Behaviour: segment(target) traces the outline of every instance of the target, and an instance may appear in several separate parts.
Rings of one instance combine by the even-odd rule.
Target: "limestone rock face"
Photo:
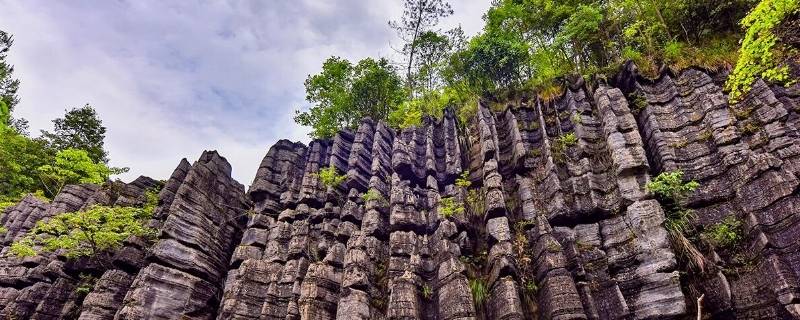
[[[269,148],[248,191],[231,177],[231,165],[216,152],[204,152],[193,165],[184,159],[165,183],[145,178],[113,188],[84,185],[68,186],[50,204],[29,196],[5,212],[0,221],[8,231],[0,237],[0,313],[4,319],[602,319],[679,319],[696,317],[698,298],[703,295],[702,315],[717,319],[791,319],[800,317],[800,119],[800,83],[788,88],[770,87],[760,81],[742,102],[730,106],[718,80],[725,76],[692,69],[647,80],[637,76],[635,66],[629,64],[615,80],[590,88],[582,83],[572,84],[555,100],[524,99],[497,111],[480,104],[474,117],[463,123],[447,110],[441,120],[426,119],[421,126],[398,130],[365,118],[357,128],[308,145],[282,140]],[[148,225],[159,231],[156,240],[130,239],[114,254],[112,266],[95,265],[89,258],[75,261],[53,254],[20,260],[6,255],[9,245],[43,219],[96,204],[128,206],[142,204],[144,191],[160,186],[159,203]],[[644,187],[654,175],[678,169],[702,186],[684,204],[695,212],[691,222],[701,232],[731,216],[742,222],[741,239],[734,247],[713,247],[697,236],[693,241],[710,264],[702,271],[690,270],[666,228],[670,213]],[[324,185],[317,172],[331,166],[347,178],[339,185]],[[95,275],[87,292],[80,274]]]

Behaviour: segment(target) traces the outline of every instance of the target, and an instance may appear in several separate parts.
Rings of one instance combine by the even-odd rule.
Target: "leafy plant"
[[[665,228],[668,232],[671,243],[678,256],[689,266],[697,269],[703,272],[706,268],[707,261],[703,255],[689,239],[693,233],[694,229],[691,223],[695,216],[694,211],[683,206],[683,202],[699,187],[699,183],[695,181],[684,181],[682,171],[671,171],[662,173],[646,184],[646,189],[656,195],[666,212]]]
[[[84,298],[94,287],[96,280],[95,276],[84,274],[83,273],[79,275],[80,280],[78,285],[74,290],[76,294]]]
[[[433,292],[430,286],[426,284],[425,283],[422,287],[422,295],[424,299],[429,300],[432,296]]]
[[[554,140],[551,149],[554,160],[559,163],[563,163],[566,159],[565,153],[568,148],[577,144],[578,140],[574,132],[569,132],[558,137]]]
[[[538,290],[539,289],[537,284],[536,284],[535,280],[531,279],[530,279],[525,282],[525,290],[530,294],[535,294]]]
[[[318,173],[318,176],[321,182],[324,186],[333,188],[337,187],[343,183],[347,179],[346,175],[339,174],[337,169],[333,166],[329,166],[321,169]]]
[[[379,203],[383,203],[386,201],[385,199],[378,190],[371,188],[368,191],[361,196],[364,202],[374,201],[378,201]]]
[[[692,181],[684,182],[683,177],[684,173],[681,171],[671,171],[667,172],[663,172],[646,184],[646,189],[660,197],[666,199],[670,199],[674,201],[679,201],[683,200],[693,192],[700,186],[698,182]]]
[[[110,168],[101,162],[96,162],[91,159],[86,151],[77,149],[67,149],[57,152],[53,163],[41,166],[37,169],[41,178],[44,183],[45,190],[49,196],[53,197],[58,194],[65,185],[78,183],[101,184],[105,182],[111,174],[117,174],[126,171],[125,169],[115,168]]]
[[[703,232],[703,237],[716,247],[723,248],[734,246],[742,239],[742,222],[732,215],[727,217],[722,221],[711,226]]]
[[[742,27],[746,29],[739,54],[739,58],[724,87],[729,91],[729,99],[733,102],[740,100],[744,94],[748,92],[756,78],[760,77],[767,81],[782,83],[790,82],[788,66],[783,63],[791,56],[791,51],[797,52],[797,48],[790,48],[779,43],[778,38],[774,32],[776,27],[792,14],[800,11],[800,3],[796,0],[762,0],[740,23]]]
[[[96,257],[102,253],[107,253],[120,247],[125,239],[131,236],[151,236],[154,231],[145,226],[145,221],[152,216],[152,212],[149,208],[123,207],[93,206],[85,211],[70,212],[58,214],[45,221],[39,221],[33,229],[23,238],[13,243],[10,249],[11,253],[20,257],[37,255],[39,251],[50,252],[58,250],[63,250],[64,255],[70,258],[85,256]]]
[[[443,197],[439,203],[439,214],[445,218],[449,218],[457,214],[463,213],[465,209],[462,204],[452,197]]]
[[[469,188],[472,184],[469,178],[470,173],[468,170],[464,170],[455,181],[455,185],[461,188]]]

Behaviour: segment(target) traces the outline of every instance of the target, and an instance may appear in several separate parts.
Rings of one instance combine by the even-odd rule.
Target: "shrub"
[[[365,193],[361,196],[364,202],[374,201],[372,200],[378,201],[382,203],[385,202],[385,199],[379,191],[375,189],[371,188]]]
[[[439,214],[445,218],[449,218],[456,214],[463,213],[465,209],[463,205],[457,201],[452,197],[445,197],[440,200],[439,205]]]
[[[695,217],[694,211],[683,207],[682,203],[700,184],[695,181],[684,182],[682,171],[671,171],[662,173],[646,184],[646,189],[655,194],[665,209],[666,220],[664,225],[668,232],[672,246],[680,260],[686,263],[689,267],[693,267],[704,273],[707,262],[703,255],[689,239],[687,235],[693,233],[694,228],[692,227],[691,222]]]
[[[466,188],[470,187],[472,183],[469,179],[469,174],[471,173],[467,170],[464,170],[455,181],[455,185],[462,188]]]
[[[129,207],[94,206],[85,211],[61,213],[45,221],[39,221],[33,229],[23,238],[13,243],[10,249],[11,253],[19,257],[34,256],[40,251],[51,252],[61,249],[68,258],[74,258],[83,256],[94,257],[101,253],[106,253],[122,246],[124,240],[131,236],[148,236],[153,234],[153,230],[145,226],[145,221],[152,216],[152,209]]]
[[[574,132],[570,132],[562,135],[556,138],[551,146],[551,149],[554,160],[559,163],[563,163],[566,159],[565,158],[565,152],[568,148],[577,144],[578,143],[578,139]]]
[[[337,187],[343,183],[347,178],[347,176],[339,174],[337,168],[330,166],[320,169],[319,173],[317,174],[322,184],[327,187]]]
[[[716,247],[723,248],[734,246],[742,239],[742,222],[737,219],[733,216],[728,216],[722,221],[711,226],[703,232],[703,237]]]
[[[432,296],[433,292],[430,286],[426,284],[425,283],[422,287],[422,297],[423,295],[424,299],[429,300]]]
[[[736,65],[725,84],[725,88],[730,92],[729,97],[732,102],[736,102],[749,91],[756,78],[760,77],[767,81],[782,83],[791,82],[788,67],[783,63],[786,56],[791,56],[790,49],[780,44],[774,31],[784,20],[800,9],[800,3],[796,0],[762,0],[740,23],[742,27],[746,29]]]
[[[652,180],[646,184],[646,189],[651,192],[664,199],[669,199],[678,202],[683,200],[691,194],[695,189],[699,187],[699,183],[695,181],[684,182],[683,177],[684,173],[681,171],[662,172]]]

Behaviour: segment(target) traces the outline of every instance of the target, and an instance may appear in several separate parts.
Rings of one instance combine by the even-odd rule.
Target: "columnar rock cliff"
[[[184,159],[166,183],[144,178],[112,188],[85,185],[69,186],[49,204],[30,196],[7,210],[0,221],[8,231],[3,236],[0,264],[0,313],[4,319],[667,319],[697,317],[697,299],[702,295],[702,316],[720,319],[790,319],[800,317],[800,115],[800,85],[773,88],[759,81],[744,101],[730,106],[720,87],[723,77],[694,68],[648,80],[637,76],[632,64],[616,78],[591,87],[579,82],[567,87],[562,97],[548,102],[532,97],[493,111],[481,103],[475,116],[462,124],[447,110],[442,120],[427,120],[419,127],[397,130],[366,118],[356,130],[339,132],[332,140],[316,140],[307,145],[281,140],[269,149],[249,190],[231,178],[231,165],[216,152],[206,152],[192,165]],[[144,202],[144,190],[160,186],[159,203],[150,225],[159,231],[156,240],[130,238],[114,255],[112,265],[97,265],[91,259],[69,260],[55,253],[21,260],[7,254],[9,245],[42,219],[95,204],[134,205]],[[710,264],[702,271],[690,270],[670,241],[664,208],[644,187],[656,174],[677,169],[701,184],[684,206],[695,210],[693,222],[700,231],[732,215],[743,222],[742,242],[730,249],[697,244]],[[341,185],[325,186],[317,173],[330,165],[347,177]],[[79,290],[87,273],[97,277],[88,290]],[[564,137],[574,135],[578,143],[564,143]]]

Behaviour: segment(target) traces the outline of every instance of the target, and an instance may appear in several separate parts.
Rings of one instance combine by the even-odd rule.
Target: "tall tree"
[[[400,38],[405,42],[402,51],[406,58],[406,84],[409,90],[409,94],[413,95],[414,91],[413,74],[413,68],[415,65],[415,59],[420,47],[420,38],[438,25],[440,19],[445,18],[453,14],[453,10],[448,2],[441,0],[405,0],[404,5],[404,11],[400,20],[390,21],[389,24],[397,33]]]
[[[9,128],[0,128],[0,202],[4,201],[15,200],[22,195],[28,192],[34,192],[38,190],[43,190],[37,169],[41,166],[50,163],[54,155],[43,140],[39,139],[31,139],[16,132]]]
[[[54,128],[54,132],[42,131],[42,137],[47,141],[49,146],[55,150],[63,150],[71,148],[85,150],[93,161],[106,163],[108,162],[107,153],[104,148],[104,141],[106,129],[94,108],[87,104],[83,107],[79,108],[74,108],[66,112],[64,118],[58,118],[53,120]]]
[[[297,111],[294,120],[299,124],[313,127],[311,136],[317,138],[329,138],[342,129],[355,127],[363,117],[369,116],[377,120],[384,120],[397,104],[401,102],[405,94],[400,77],[396,73],[394,67],[385,59],[376,60],[371,58],[364,59],[353,65],[350,61],[337,57],[331,57],[324,62],[322,70],[319,74],[309,76],[305,82],[306,100],[316,105],[303,112]]]
[[[16,94],[19,86],[19,80],[12,77],[14,67],[7,62],[6,60],[8,52],[13,43],[13,36],[4,31],[0,30],[0,101],[4,102],[9,112],[12,112],[19,100]]]

